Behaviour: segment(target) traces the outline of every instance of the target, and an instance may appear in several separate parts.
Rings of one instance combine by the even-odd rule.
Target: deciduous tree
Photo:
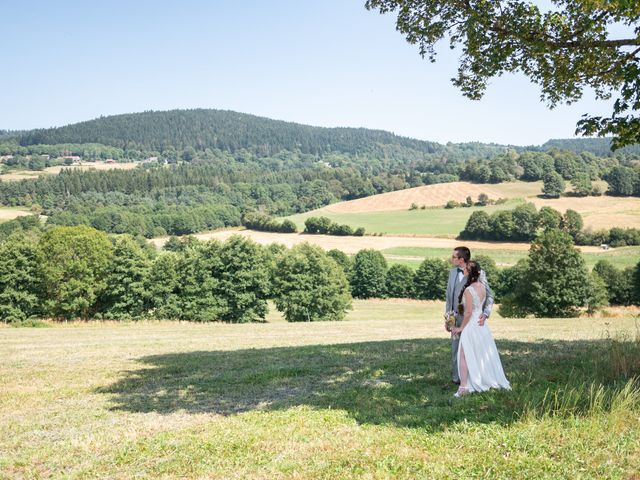
[[[462,52],[457,77],[452,81],[470,99],[482,98],[490,79],[508,72],[521,72],[541,87],[541,98],[551,107],[563,102],[571,103],[580,99],[586,89],[592,90],[597,98],[608,99],[614,92],[617,97],[610,117],[588,117],[578,122],[577,132],[587,135],[615,135],[611,146],[615,148],[640,142],[640,3],[627,0],[558,0],[545,9],[525,0],[498,0],[490,2],[483,0],[367,0],[366,7],[384,12],[398,12],[396,27],[411,44],[417,44],[421,55],[435,61],[435,44],[446,38],[452,47],[462,46]],[[612,33],[614,24],[623,27],[619,36]]]

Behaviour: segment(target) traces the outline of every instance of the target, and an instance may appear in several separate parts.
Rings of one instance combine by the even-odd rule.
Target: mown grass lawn
[[[513,391],[496,391],[455,400],[449,379],[450,349],[440,318],[442,305],[436,302],[388,301],[355,301],[354,310],[345,322],[288,324],[272,312],[267,323],[242,325],[155,322],[70,324],[46,328],[0,328],[0,478],[510,478],[632,478],[640,472],[640,384],[629,381],[640,373],[640,348],[635,318],[524,319],[490,319]],[[611,340],[623,331],[629,332],[626,339]]]
[[[355,228],[364,227],[367,233],[402,234],[410,234],[449,237],[456,237],[464,228],[471,213],[477,210],[483,210],[490,214],[498,210],[512,209],[524,201],[520,199],[512,199],[503,204],[484,207],[471,207],[467,208],[461,207],[452,209],[438,208],[379,212],[355,213],[337,213],[322,209],[286,217],[297,223],[299,232],[304,230],[304,223],[307,218],[313,216],[324,216],[339,224],[346,224]]]
[[[618,268],[623,269],[630,266],[636,266],[640,260],[640,247],[635,246],[631,247],[622,247],[608,250],[596,253],[588,252],[583,252],[582,255],[587,265],[591,269],[600,260],[606,260],[610,262]],[[452,250],[443,248],[409,247],[395,247],[382,250],[383,255],[414,257],[421,257],[414,259],[402,258],[401,262],[416,268],[424,258],[439,258],[448,260]],[[490,249],[473,249],[473,255],[483,255],[492,258],[500,268],[516,265],[517,261],[528,256],[528,250]]]

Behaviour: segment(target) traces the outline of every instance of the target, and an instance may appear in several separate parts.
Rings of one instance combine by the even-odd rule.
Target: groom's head
[[[470,261],[471,255],[469,248],[462,246],[457,247],[453,250],[452,259],[452,264],[456,267],[464,268],[466,264]]]

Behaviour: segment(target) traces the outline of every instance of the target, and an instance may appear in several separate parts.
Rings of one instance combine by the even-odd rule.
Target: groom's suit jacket
[[[455,313],[456,321],[456,325],[459,326],[463,319],[463,315],[458,314],[459,296],[466,282],[467,278],[463,274],[462,279],[458,280],[458,272],[457,268],[450,269],[446,292],[446,300],[445,313],[453,310]],[[485,286],[486,292],[486,297],[483,306],[483,312],[487,318],[490,316],[494,302],[493,295],[487,280],[485,272],[481,270],[479,280]]]

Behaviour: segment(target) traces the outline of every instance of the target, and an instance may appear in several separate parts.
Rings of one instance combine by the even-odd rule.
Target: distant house
[[[151,156],[153,157],[149,157],[142,161],[147,162],[156,162],[158,161],[158,157],[156,156]]]
[[[113,164],[117,162],[113,159],[106,159],[105,162],[107,164]]]
[[[61,157],[64,159],[69,159],[73,161],[80,161],[81,159],[81,157],[76,155],[69,155]]]

